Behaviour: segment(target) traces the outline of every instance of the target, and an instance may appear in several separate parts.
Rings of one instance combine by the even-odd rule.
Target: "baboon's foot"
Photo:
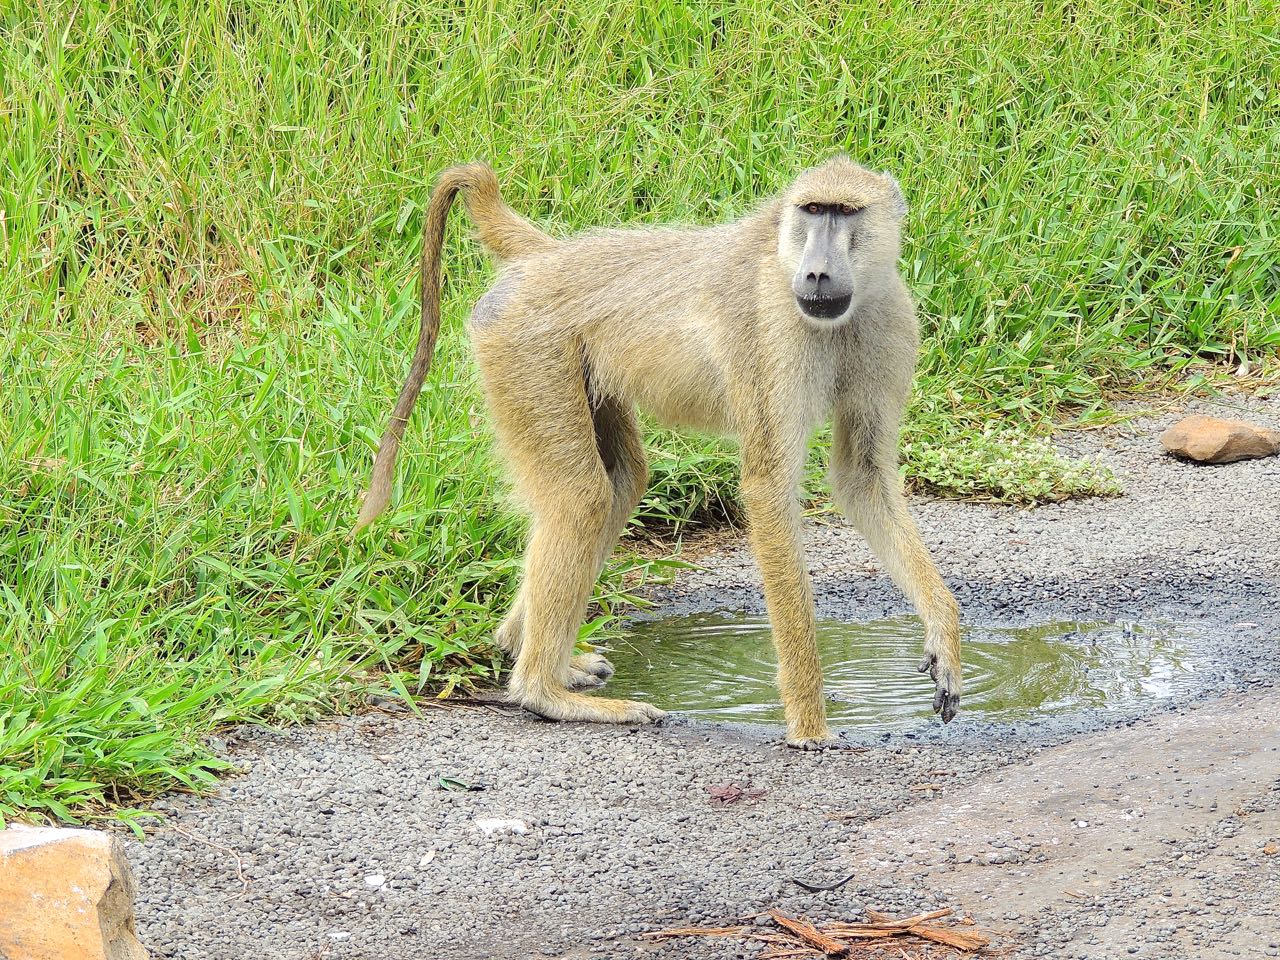
[[[785,741],[788,747],[807,751],[822,750],[834,746],[837,742],[828,729],[823,711],[815,715],[795,720],[788,724],[788,731]]]
[[[572,656],[569,665],[569,676],[565,686],[570,690],[589,690],[601,688],[614,673],[613,665],[600,654],[592,652]]]
[[[821,737],[803,738],[787,737],[785,742],[788,747],[804,751],[820,751],[839,747],[839,741],[828,734]]]
[[[664,711],[643,702],[587,696],[577,693],[562,690],[536,695],[525,693],[516,695],[516,699],[523,708],[545,719],[561,721],[578,721],[621,724],[646,724],[660,720],[665,716]]]
[[[603,681],[607,680],[615,674],[615,667],[601,654],[593,652],[574,655],[570,661],[571,667],[578,670],[596,677]]]
[[[927,672],[935,683],[935,693],[933,701],[933,711],[940,714],[944,723],[949,723],[957,714],[961,698],[962,684],[961,666],[957,658],[930,652],[926,645],[926,653],[917,669],[921,672]]]
[[[495,644],[507,655],[513,657],[518,654],[522,644],[523,636],[523,616],[512,612],[495,632],[494,639]]]
[[[605,685],[606,678],[591,673],[570,664],[568,671],[568,678],[566,682],[566,689],[573,691],[579,691],[599,689]]]

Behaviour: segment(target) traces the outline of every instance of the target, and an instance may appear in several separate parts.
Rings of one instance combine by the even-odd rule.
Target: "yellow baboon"
[[[522,585],[496,640],[516,658],[510,681],[513,698],[532,712],[553,719],[630,723],[657,720],[663,713],[649,704],[584,695],[579,689],[601,684],[613,668],[599,655],[570,656],[592,587],[646,486],[647,468],[634,408],[641,407],[664,423],[735,435],[741,442],[743,499],[773,630],[790,745],[813,748],[828,741],[812,594],[803,551],[799,487],[810,434],[830,416],[835,439],[829,473],[836,499],[924,620],[924,661],[937,686],[933,707],[947,722],[957,713],[961,690],[958,611],[908,514],[897,470],[898,429],[912,379],[919,338],[913,303],[897,269],[905,204],[896,181],[840,156],[802,173],[788,189],[736,223],[707,227],[596,230],[559,240],[541,231],[503,203],[493,171],[479,163],[445,170],[429,202],[423,243],[421,327],[412,366],[378,453],[357,528],[370,523],[389,502],[398,442],[429,368],[440,321],[440,253],[449,207],[460,191],[482,241],[501,263],[497,282],[476,304],[468,325],[497,434],[533,521]]]

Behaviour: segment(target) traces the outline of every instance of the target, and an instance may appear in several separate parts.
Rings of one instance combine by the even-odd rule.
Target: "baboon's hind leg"
[[[572,650],[589,596],[605,554],[605,538],[616,539],[622,507],[598,442],[581,363],[573,350],[545,357],[513,356],[500,349],[488,356],[479,342],[477,354],[486,382],[497,431],[514,469],[517,490],[533,511],[533,527],[520,594],[521,637],[510,684],[514,699],[530,711],[551,719],[625,723],[646,722],[660,718],[663,712],[645,703],[587,696],[567,690]]]
[[[615,547],[646,487],[648,471],[639,425],[633,407],[608,397],[592,401],[591,412],[597,448],[612,488],[612,506],[597,545],[595,572],[596,579]],[[589,689],[602,686],[614,673],[613,665],[600,653],[584,653],[571,656],[567,686],[571,690]],[[523,638],[525,614],[524,607],[525,592],[523,585],[497,635],[499,646],[511,655],[517,654]]]

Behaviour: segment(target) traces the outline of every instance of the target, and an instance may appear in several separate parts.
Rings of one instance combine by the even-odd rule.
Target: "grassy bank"
[[[1273,363],[1280,340],[1277,264],[1280,18],[1274,2],[1175,5],[1161,2],[744,3],[688,6],[670,3],[302,3],[166,1],[3,5],[0,53],[0,401],[0,813],[68,816],[209,776],[213,766],[198,737],[222,721],[298,717],[339,708],[353,660],[397,665],[410,689],[491,670],[485,639],[514,577],[521,522],[505,506],[459,322],[488,269],[461,229],[448,242],[445,343],[402,456],[403,496],[370,538],[348,540],[354,504],[412,344],[414,265],[421,211],[432,176],[448,163],[481,156],[497,167],[513,205],[557,227],[734,217],[805,164],[838,149],[899,174],[912,207],[904,267],[920,299],[927,339],[905,453],[908,476],[939,487],[1015,498],[1062,494],[1107,482],[1025,444],[1050,416],[1100,410],[1106,390],[1203,361]],[[731,451],[714,441],[658,435],[646,516],[676,521],[713,513],[732,476]]]

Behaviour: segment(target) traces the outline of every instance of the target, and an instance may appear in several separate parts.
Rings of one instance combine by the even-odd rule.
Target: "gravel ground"
[[[756,955],[735,939],[642,941],[642,931],[758,914],[772,906],[817,919],[858,919],[865,907],[903,913],[948,906],[1003,932],[1014,957],[1280,957],[1280,711],[1274,710],[1280,644],[1280,458],[1203,469],[1161,457],[1155,437],[1172,413],[1098,433],[1069,435],[1066,446],[1109,462],[1126,481],[1125,497],[1023,509],[919,500],[913,510],[970,623],[1017,625],[1048,619],[1166,619],[1186,624],[1215,661],[1193,696],[1138,716],[1100,712],[1003,726],[960,720],[900,736],[850,738],[854,749],[804,755],[778,746],[775,732],[675,722],[639,730],[545,723],[493,704],[441,707],[419,719],[387,712],[287,731],[242,729],[226,740],[225,753],[242,771],[210,798],[174,797],[155,804],[169,819],[144,842],[128,846],[140,883],[139,932],[156,957],[477,960],[646,956],[695,960]],[[813,524],[806,534],[821,616],[857,621],[907,611],[855,535],[836,523]],[[742,546],[731,543],[699,558],[703,566],[656,592],[659,613],[763,609],[756,572]],[[1280,425],[1280,399],[1194,407]],[[731,782],[767,791],[756,801],[713,806],[706,788]],[[793,878],[824,882],[853,875],[838,891],[806,893]],[[487,819],[519,820],[524,833],[483,830]],[[442,776],[485,788],[471,791],[441,789]]]

